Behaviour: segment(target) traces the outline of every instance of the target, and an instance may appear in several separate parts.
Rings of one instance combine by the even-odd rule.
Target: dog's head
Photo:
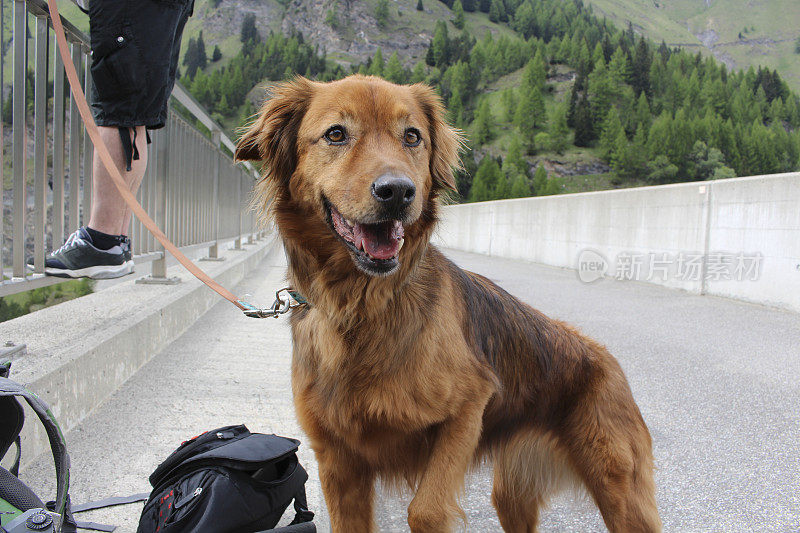
[[[307,224],[328,227],[319,237],[348,252],[358,269],[369,275],[384,276],[396,271],[400,263],[404,239],[430,235],[420,227],[433,225],[436,202],[441,192],[455,189],[453,167],[458,164],[458,151],[461,140],[457,132],[446,124],[440,99],[429,87],[422,85],[400,86],[375,77],[351,76],[335,82],[320,83],[301,78],[274,87],[270,98],[263,106],[257,119],[245,132],[238,143],[236,155],[237,160],[256,160],[264,163],[266,171],[256,200],[264,210],[271,200],[291,205],[291,209],[304,216]]]

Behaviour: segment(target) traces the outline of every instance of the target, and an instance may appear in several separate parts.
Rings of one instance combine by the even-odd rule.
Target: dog
[[[409,485],[415,494],[408,508],[408,525],[413,533],[450,531],[464,515],[457,502],[468,470],[488,459],[495,466],[491,500],[505,532],[531,532],[537,530],[540,510],[555,491],[576,481],[588,490],[611,532],[653,532],[662,529],[655,500],[651,438],[620,366],[602,345],[516,299],[486,278],[460,269],[429,242],[445,195],[455,189],[454,168],[459,165],[460,134],[446,123],[440,99],[428,85],[396,85],[376,77],[356,75],[323,84],[300,77],[277,85],[237,144],[235,159],[263,162],[264,175],[255,188],[254,203],[277,227],[287,253],[289,282],[311,304],[292,310],[292,385],[296,413],[318,460],[320,478],[334,532],[374,532],[373,506],[375,481]]]

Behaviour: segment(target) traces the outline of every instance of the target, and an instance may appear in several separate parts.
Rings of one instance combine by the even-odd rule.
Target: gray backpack
[[[69,476],[69,460],[63,435],[48,405],[34,393],[8,378],[11,362],[0,362],[0,460],[4,457],[12,446],[16,444],[16,456],[9,470],[0,467],[0,522],[1,530],[10,533],[36,532],[71,533],[77,530],[71,516],[68,492]],[[20,435],[24,422],[24,410],[17,398],[23,398],[37,415],[44,426],[49,440],[55,463],[57,486],[56,501],[45,503],[24,483],[18,478],[21,453]]]

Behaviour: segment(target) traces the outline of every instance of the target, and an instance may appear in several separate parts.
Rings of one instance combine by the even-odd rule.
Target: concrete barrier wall
[[[456,205],[444,208],[440,227],[434,239],[437,244],[456,249],[574,269],[584,282],[599,281],[599,276],[650,282],[697,293],[721,295],[800,311],[800,172],[714,181]]]
[[[27,353],[12,361],[11,378],[25,385],[46,401],[65,432],[73,428],[154,356],[180,335],[211,307],[221,301],[220,297],[178,266],[169,270],[169,275],[182,278],[183,282],[176,285],[139,285],[132,279],[96,293],[35,312],[0,324],[0,339],[27,343]],[[267,239],[243,250],[222,250],[225,261],[201,264],[203,269],[225,287],[232,289],[270,253],[283,253],[276,234],[272,232]],[[23,467],[50,448],[43,428],[26,404],[26,423],[22,432]],[[232,305],[230,313],[240,313]],[[13,454],[8,454],[6,461],[12,460]]]

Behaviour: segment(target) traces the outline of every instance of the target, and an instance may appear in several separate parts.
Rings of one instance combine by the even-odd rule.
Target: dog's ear
[[[267,165],[269,176],[288,181],[296,166],[297,160],[296,144],[299,127],[314,91],[313,82],[303,77],[298,77],[291,81],[276,85],[270,91],[270,97],[263,105],[255,121],[247,127],[237,143],[235,157],[236,161],[261,161]]]
[[[434,189],[443,190],[457,191],[454,173],[454,169],[461,168],[459,152],[463,144],[463,138],[461,134],[447,123],[445,117],[445,110],[440,98],[431,87],[423,84],[416,84],[411,86],[412,91],[428,119],[430,144],[431,148],[430,171],[433,179]]]

